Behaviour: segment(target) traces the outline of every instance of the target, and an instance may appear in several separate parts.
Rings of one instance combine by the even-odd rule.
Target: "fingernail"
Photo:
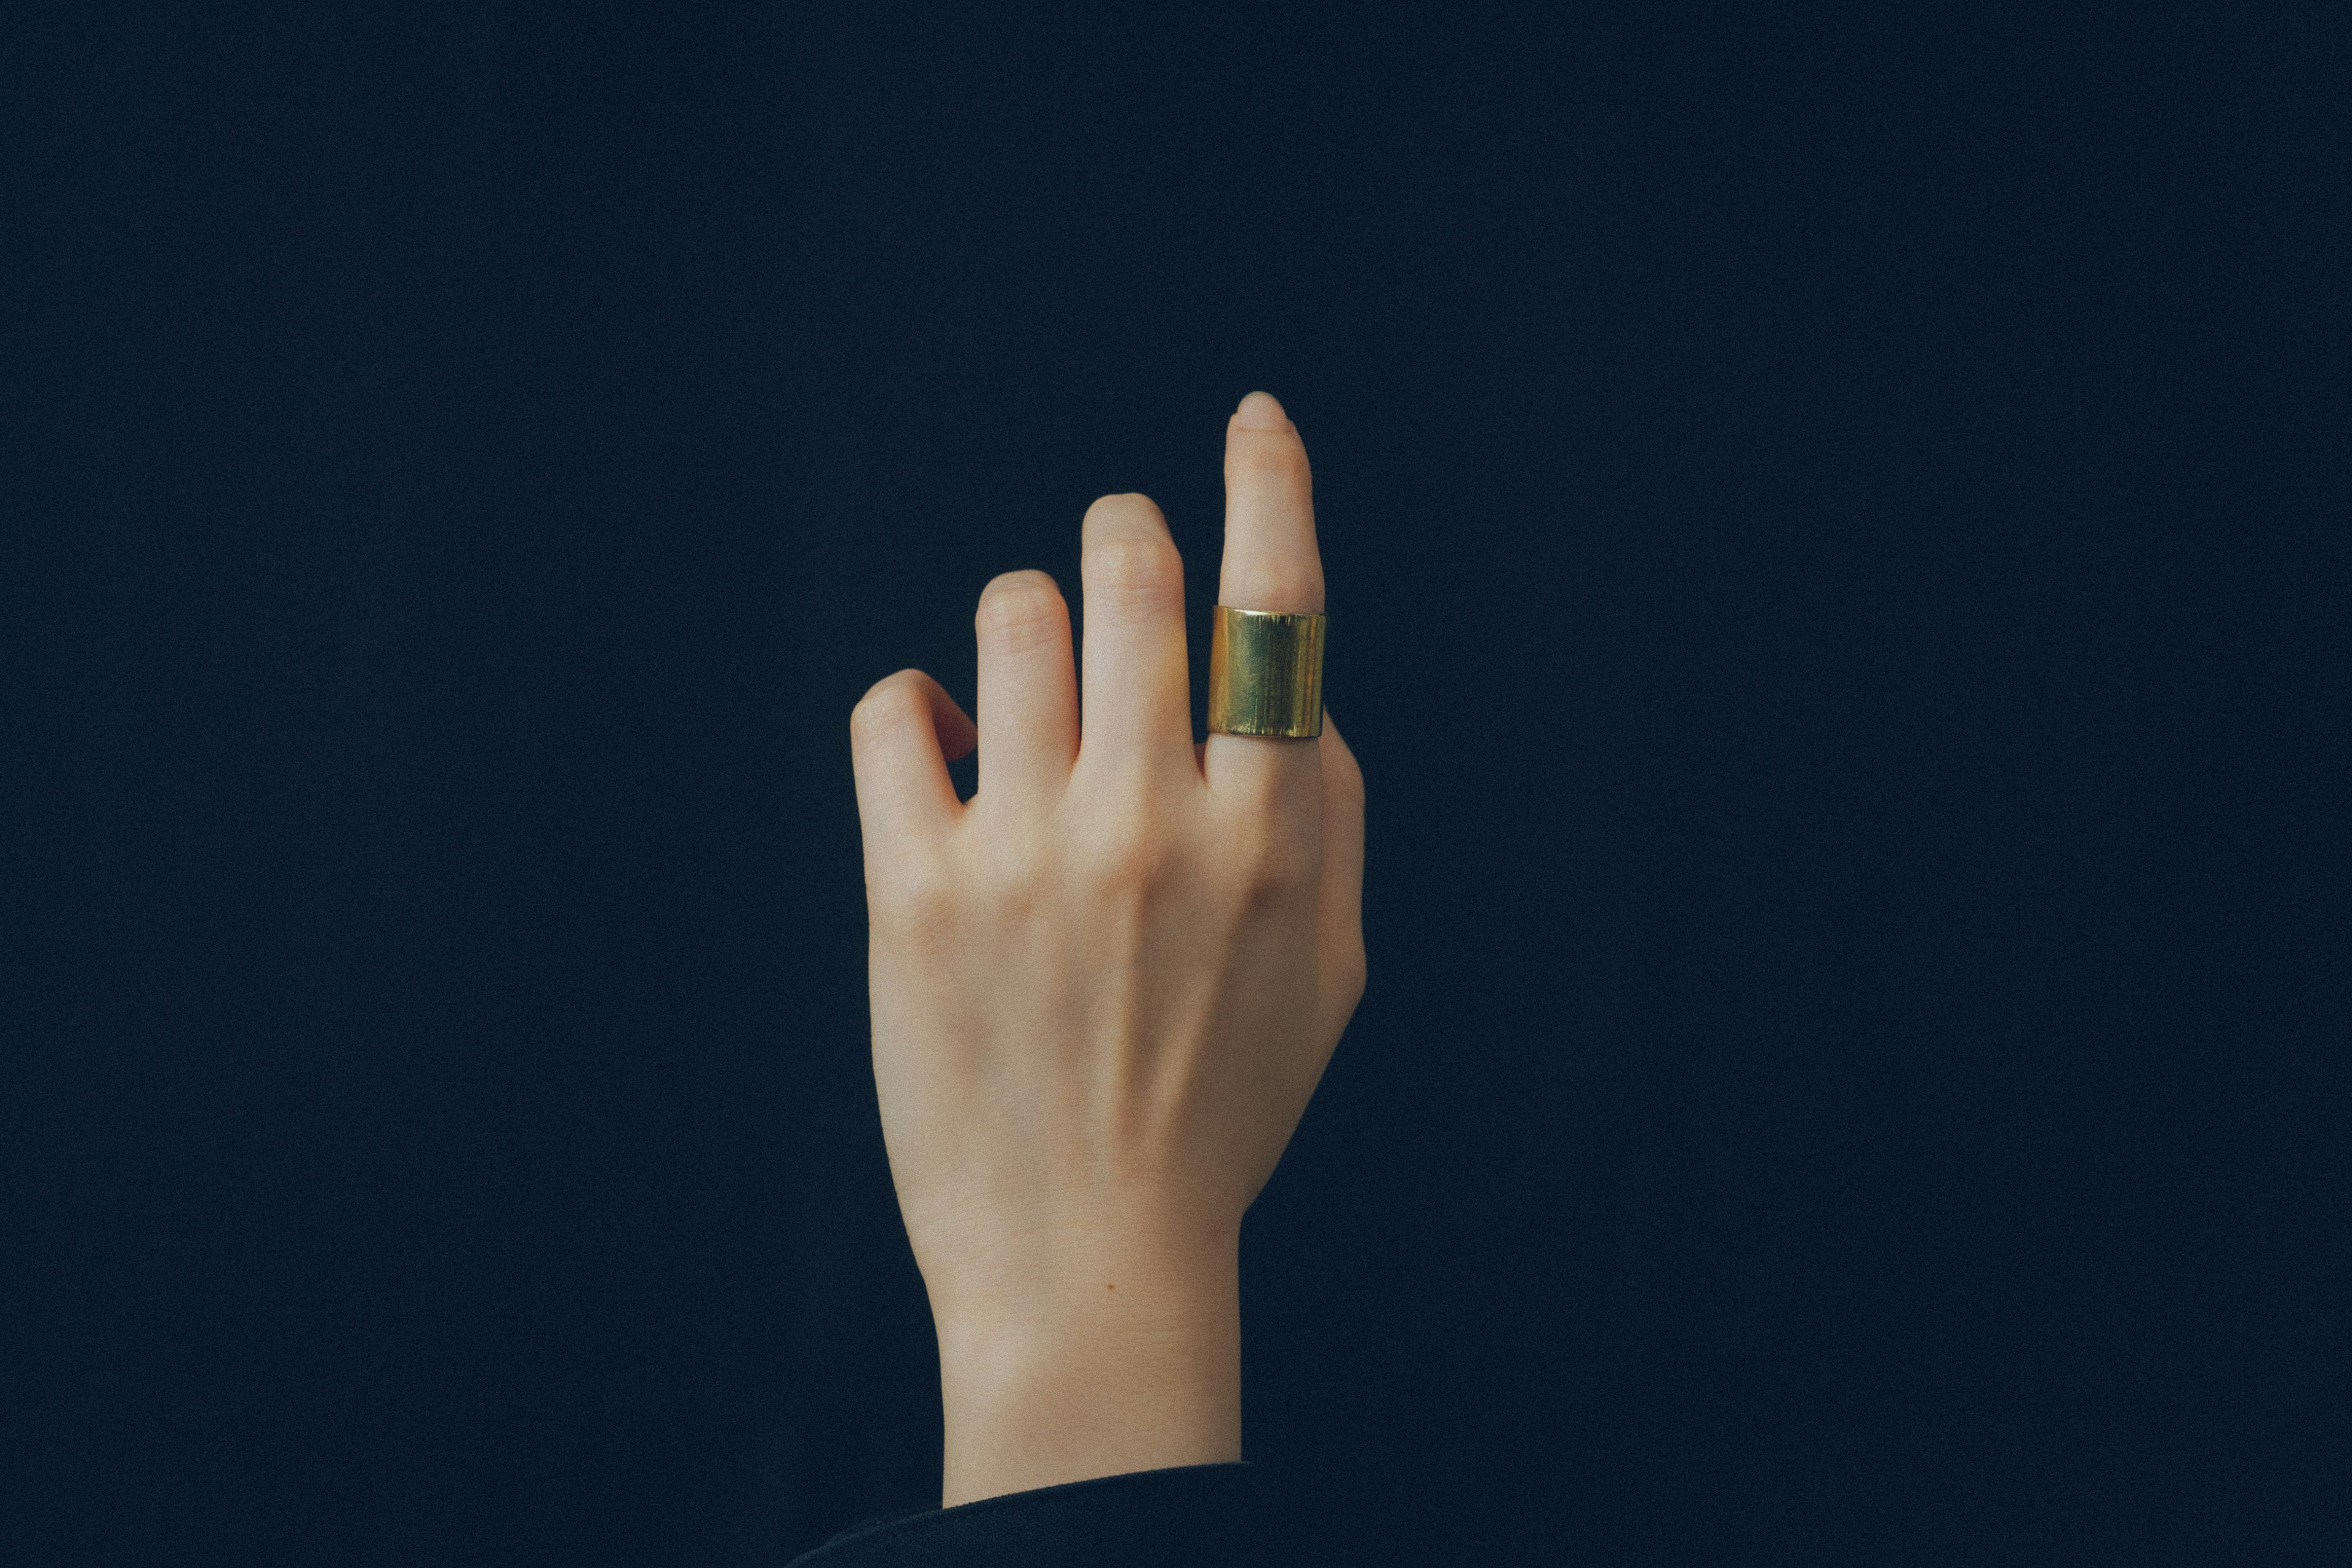
[[[1253,391],[1240,402],[1234,421],[1242,427],[1257,429],[1284,430],[1289,425],[1281,405],[1270,395],[1262,391]]]

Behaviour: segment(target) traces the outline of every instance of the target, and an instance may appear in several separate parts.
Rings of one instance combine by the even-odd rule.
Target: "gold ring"
[[[1292,738],[1318,737],[1322,727],[1322,675],[1327,620],[1324,614],[1257,612],[1220,605],[1215,607],[1210,658],[1207,727],[1210,732]]]

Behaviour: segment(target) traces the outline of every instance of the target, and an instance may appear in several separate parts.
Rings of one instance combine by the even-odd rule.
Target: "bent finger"
[[[884,679],[868,690],[853,710],[850,721],[853,768],[861,824],[869,858],[906,837],[935,838],[951,827],[963,810],[945,764],[948,758],[967,755],[977,742],[977,727],[940,684],[921,670],[904,669]]]

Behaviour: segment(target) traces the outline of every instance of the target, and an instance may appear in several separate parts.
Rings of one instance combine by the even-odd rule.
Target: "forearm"
[[[1020,1301],[970,1306],[938,1317],[945,1428],[942,1506],[1108,1475],[1241,1458],[1239,1287],[1236,1245],[1178,1261],[1122,1248],[1095,1252],[1085,1267],[1048,1288],[1032,1288]]]

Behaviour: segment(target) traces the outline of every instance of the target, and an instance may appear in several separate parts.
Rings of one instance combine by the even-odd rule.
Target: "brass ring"
[[[1221,605],[1215,606],[1210,657],[1207,726],[1210,732],[1292,738],[1317,738],[1322,730],[1322,670],[1328,616],[1322,614],[1248,611]]]

